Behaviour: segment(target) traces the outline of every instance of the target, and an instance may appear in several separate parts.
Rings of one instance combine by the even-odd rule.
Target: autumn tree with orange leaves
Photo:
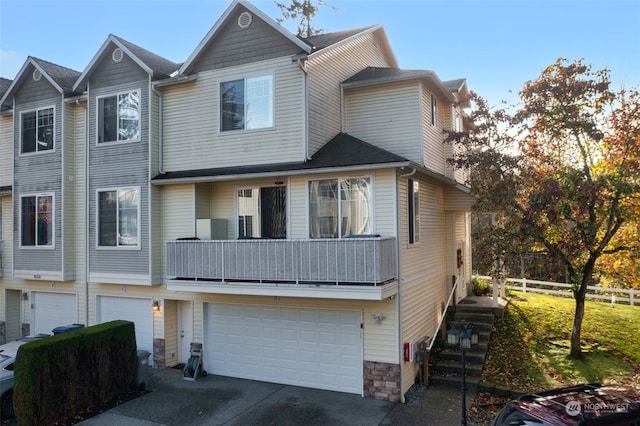
[[[486,232],[487,246],[494,253],[509,255],[523,246],[544,248],[551,258],[560,260],[566,269],[575,301],[575,312],[570,340],[570,356],[581,359],[581,329],[585,311],[585,294],[608,256],[623,255],[632,249],[627,238],[623,238],[626,231],[636,229],[640,214],[640,95],[637,90],[612,91],[609,70],[594,70],[581,60],[571,62],[559,58],[555,63],[546,68],[537,79],[527,82],[520,93],[520,103],[513,112],[489,107],[484,99],[474,94],[472,98],[475,107],[470,117],[475,126],[469,133],[448,132],[447,142],[458,142],[463,148],[450,162],[456,166],[471,169],[470,187],[478,200],[475,207],[477,213],[491,213],[500,218],[500,226]]]

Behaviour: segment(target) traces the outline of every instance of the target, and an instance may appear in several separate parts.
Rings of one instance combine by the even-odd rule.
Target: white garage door
[[[78,322],[78,315],[77,298],[76,294],[47,292],[33,292],[31,295],[32,317],[32,322],[30,332],[31,335],[40,334],[51,334],[53,329],[60,326],[70,325]]]
[[[125,320],[133,322],[135,325],[136,343],[139,350],[146,350],[153,354],[153,323],[152,304],[151,299],[141,298],[115,297],[109,296],[98,296],[97,303],[98,313],[97,322],[102,323],[115,320]],[[152,363],[152,355],[148,361]]]
[[[208,303],[205,307],[205,319],[204,368],[210,373],[227,376],[361,394],[363,390],[363,379],[361,313],[356,311],[218,304]]]

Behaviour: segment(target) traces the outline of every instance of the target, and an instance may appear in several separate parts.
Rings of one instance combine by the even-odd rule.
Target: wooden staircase
[[[494,308],[492,298],[481,296],[470,296],[459,302],[455,307],[455,311],[447,325],[447,330],[455,329],[461,331],[465,324],[472,324],[475,331],[478,335],[478,343],[474,345],[464,353],[465,361],[465,384],[471,390],[477,389],[478,382],[482,371],[488,349],[489,341],[495,320],[503,315],[506,304],[505,300],[500,300],[498,306]],[[442,349],[433,363],[432,372],[429,383],[436,385],[445,385],[458,387],[462,386],[462,352],[458,345],[447,345],[447,336],[443,336],[444,342]]]

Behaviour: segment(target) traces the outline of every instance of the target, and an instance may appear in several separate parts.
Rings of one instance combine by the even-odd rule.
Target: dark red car
[[[597,384],[583,384],[574,386],[549,390],[537,393],[526,394],[508,403],[492,422],[490,426],[525,425],[570,426],[579,425],[640,426],[640,403]]]

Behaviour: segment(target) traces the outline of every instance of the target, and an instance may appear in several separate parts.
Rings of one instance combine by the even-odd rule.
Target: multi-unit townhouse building
[[[162,368],[187,362],[194,347],[201,348],[204,368],[210,373],[354,393],[398,402],[414,383],[420,367],[404,349],[434,334],[442,309],[456,281],[455,299],[464,298],[471,269],[469,212],[472,201],[461,174],[446,163],[456,147],[443,143],[445,129],[459,129],[467,124],[462,109],[468,106],[466,80],[441,81],[433,71],[400,69],[381,25],[302,38],[293,35],[246,0],[234,0],[185,62],[174,63],[111,34],[81,73],[30,56],[13,81],[1,80],[0,147],[0,342],[28,334],[49,333],[56,326],[78,323],[90,325],[120,318],[135,322],[138,348],[151,351],[153,367]]]

